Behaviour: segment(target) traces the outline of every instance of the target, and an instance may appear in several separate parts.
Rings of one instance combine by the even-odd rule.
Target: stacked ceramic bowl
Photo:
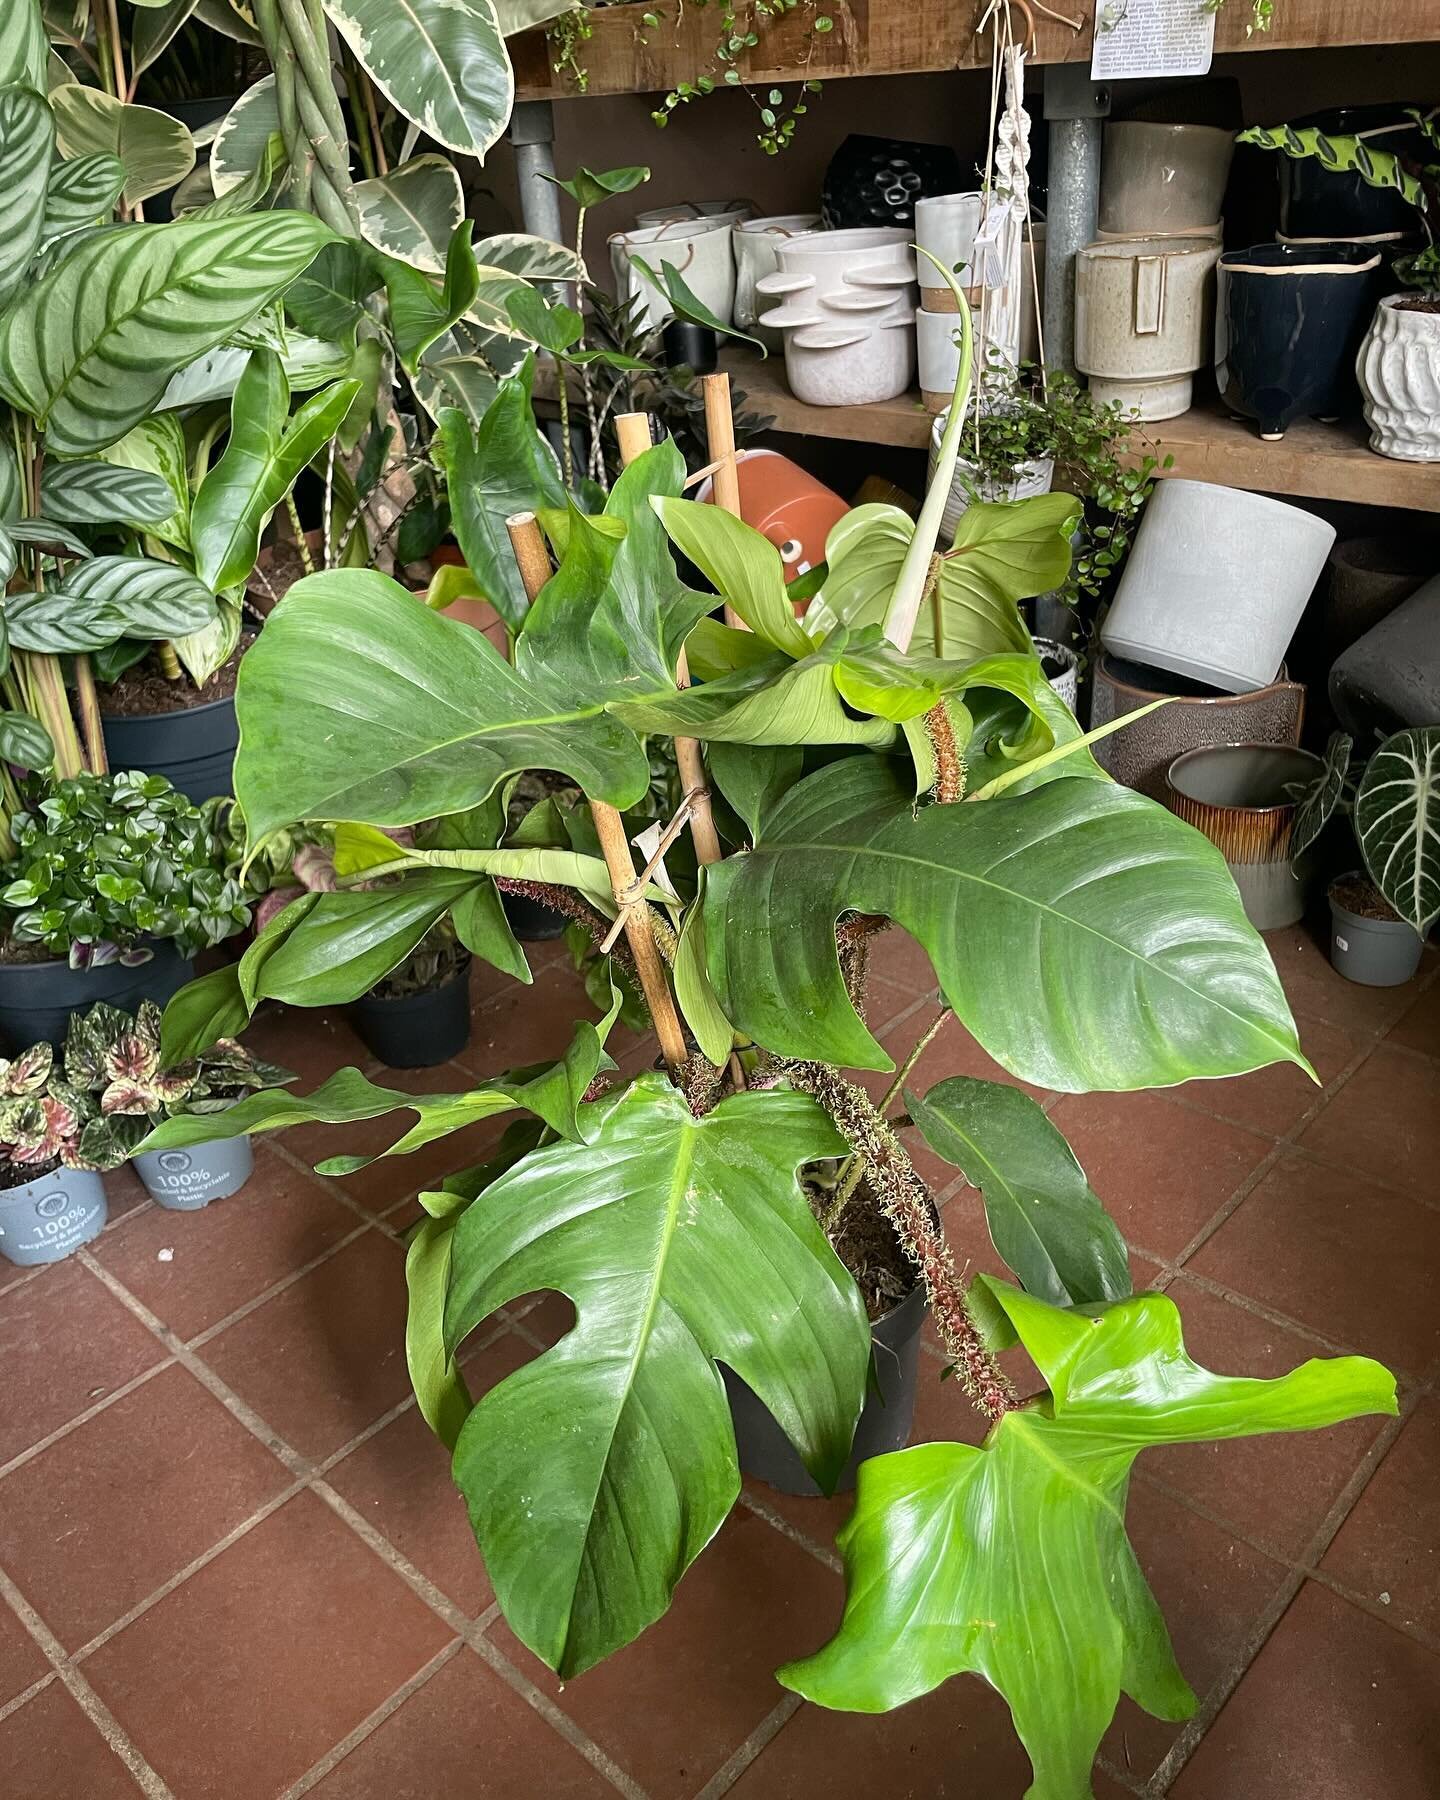
[[[808,404],[825,406],[870,404],[899,396],[910,388],[915,370],[916,271],[910,231],[902,228],[875,227],[805,233],[776,242],[777,270],[757,280],[756,293],[779,304],[760,314],[760,323],[783,334],[787,381],[795,396]]]

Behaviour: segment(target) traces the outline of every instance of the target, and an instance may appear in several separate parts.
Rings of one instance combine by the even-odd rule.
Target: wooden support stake
[[[662,959],[650,927],[646,908],[629,908],[626,901],[636,881],[636,871],[621,815],[615,807],[591,798],[589,804],[607,866],[615,901],[624,919],[626,937],[667,1066],[673,1070],[686,1060],[685,1041]],[[550,557],[534,513],[523,512],[506,519],[506,527],[527,594],[532,604],[551,573]]]
[[[690,737],[675,737],[674,743],[684,791],[691,804],[690,825],[698,863],[711,864],[721,860],[721,849],[713,819],[710,795],[700,741]],[[616,417],[617,438],[623,463],[627,466],[651,447],[649,419],[645,413],[625,413]],[[682,646],[676,666],[676,685],[682,689],[690,685],[687,657]]]
[[[737,518],[741,516],[729,374],[722,372],[702,377],[708,449],[714,466],[714,502]],[[726,624],[737,629],[747,629],[739,615],[726,605],[724,615]]]

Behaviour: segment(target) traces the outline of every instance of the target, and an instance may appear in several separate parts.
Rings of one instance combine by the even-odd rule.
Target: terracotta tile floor
[[[192,1216],[157,1211],[127,1175],[113,1182],[113,1223],[88,1251],[48,1271],[0,1273],[0,1790],[17,1800],[297,1800],[590,1800],[618,1792],[635,1800],[1020,1800],[1029,1775],[999,1697],[970,1679],[880,1718],[818,1713],[777,1687],[772,1668],[824,1641],[842,1603],[833,1541],[847,1502],[788,1498],[754,1483],[662,1622],[605,1666],[563,1687],[505,1629],[440,1450],[405,1397],[402,1241],[417,1191],[448,1165],[445,1147],[334,1182],[310,1174],[306,1159],[386,1141],[373,1124],[352,1135],[310,1130],[262,1146],[246,1193]],[[1284,1069],[1150,1096],[1043,1096],[1133,1241],[1136,1278],[1177,1295],[1196,1357],[1239,1373],[1275,1374],[1318,1352],[1361,1349],[1388,1358],[1401,1378],[1402,1416],[1305,1436],[1153,1453],[1138,1466],[1130,1527],[1201,1705],[1193,1723],[1167,1727],[1125,1702],[1106,1738],[1094,1781],[1098,1800],[1432,1800],[1440,1791],[1440,1053],[1440,956],[1407,989],[1376,993],[1344,984],[1303,930],[1270,939],[1324,1090]],[[455,1064],[392,1085],[454,1090],[484,1073],[558,1052],[584,996],[562,955],[540,945],[530,994],[477,969],[473,1040]],[[912,945],[895,933],[877,945],[871,1027],[901,1056],[936,1011],[929,968]],[[568,1328],[569,1305],[552,1296],[512,1307],[466,1348],[470,1384],[482,1392]],[[307,1086],[362,1052],[342,1018],[272,1011],[257,1027],[264,1053],[303,1071]],[[929,1346],[917,1429],[976,1438],[977,1427]],[[972,1194],[957,1178],[941,1194],[958,1259],[994,1267]],[[925,1057],[920,1083],[994,1066],[951,1024]],[[645,1065],[653,1051],[627,1037],[618,1049],[626,1069]],[[467,1162],[498,1135],[500,1121],[467,1134]]]

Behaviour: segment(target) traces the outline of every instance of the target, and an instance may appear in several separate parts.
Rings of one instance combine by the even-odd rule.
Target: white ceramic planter
[[[946,409],[951,401],[959,368],[960,352],[958,342],[961,321],[956,313],[926,311],[922,306],[915,314],[918,379],[922,400],[929,411],[938,413]]]
[[[984,195],[976,191],[919,198],[915,204],[915,243],[954,273],[969,297],[978,299],[980,276],[974,268],[974,242],[981,223]],[[954,301],[939,271],[923,256],[916,260],[922,304],[942,312],[950,309]]]
[[[1383,455],[1400,460],[1440,460],[1440,314],[1401,309],[1397,303],[1413,297],[1398,293],[1381,300],[1357,357],[1356,372],[1363,397],[1365,418],[1371,429],[1371,448]]]
[[[791,238],[818,229],[820,216],[815,213],[799,213],[734,221],[732,228],[732,248],[736,269],[736,284],[733,321],[738,329],[757,335],[770,349],[781,349],[783,342],[782,334],[758,323],[762,303],[757,298],[757,282],[778,270],[778,246]]]
[[[1213,314],[1213,272],[1220,255],[1220,245],[1205,238],[1140,238],[1093,244],[1077,253],[1075,273],[1075,366],[1089,378],[1091,393],[1098,405],[1117,402],[1146,422],[1171,418],[1186,412],[1191,404],[1194,372],[1206,361]]]
[[[1147,505],[1101,636],[1106,648],[1116,655],[1237,694],[1271,684],[1337,534],[1333,526],[1303,510],[1257,494],[1181,478],[1159,481]]]
[[[741,199],[693,202],[676,202],[644,210],[636,215],[635,224],[639,229],[677,222],[726,219],[732,223],[754,217],[755,208],[752,202]]]
[[[627,300],[639,297],[643,303],[638,316],[642,329],[656,329],[673,315],[663,294],[634,265],[641,261],[653,269],[666,262],[676,268],[693,294],[724,324],[732,321],[735,290],[735,268],[731,240],[731,218],[719,217],[699,220],[683,220],[611,234],[609,245],[618,298]]]
[[[1137,121],[1114,121],[1104,125],[1098,222],[1102,235],[1189,235],[1207,232],[1219,218],[1234,147],[1232,134],[1217,127]]]
[[[1049,685],[1073,713],[1077,709],[1079,685],[1079,656],[1074,650],[1054,639],[1035,637],[1033,641],[1036,654],[1048,658],[1063,666],[1060,673],[1047,676]]]
[[[999,482],[983,477],[975,464],[967,461],[962,453],[957,462],[954,477],[942,516],[939,534],[940,541],[947,546],[952,542],[960,519],[973,501],[1003,502],[1030,498],[1050,492],[1054,477],[1054,465],[1051,459],[1039,459],[1020,464],[1011,482]],[[932,427],[927,466],[927,489],[933,480],[941,441],[948,416],[948,408],[936,418]]]
[[[777,245],[778,270],[757,282],[757,293],[781,303],[762,315],[760,322],[783,333],[787,380],[795,396],[811,405],[859,405],[893,398],[909,389],[915,373],[914,314],[917,296],[914,256],[909,246],[910,232],[900,228],[878,227],[802,234]]]

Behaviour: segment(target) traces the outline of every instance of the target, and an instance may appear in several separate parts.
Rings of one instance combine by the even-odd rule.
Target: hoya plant
[[[528,605],[509,660],[374,573],[334,571],[293,587],[242,668],[237,789],[253,846],[308,820],[333,822],[341,879],[399,874],[394,889],[308,897],[272,923],[237,966],[192,985],[166,1009],[167,1056],[235,1030],[265,992],[316,1000],[344,966],[388,955],[447,905],[482,955],[495,948],[495,880],[522,878],[590,927],[642,989],[661,1051],[654,1068],[622,1080],[603,1048],[615,1005],[554,1063],[500,1073],[466,1093],[403,1095],[345,1069],[310,1095],[254,1094],[228,1116],[231,1131],[409,1114],[385,1155],[402,1155],[477,1120],[515,1115],[492,1156],[429,1193],[408,1254],[410,1367],[421,1411],[448,1449],[500,1607],[516,1635],[563,1678],[580,1675],[657,1620],[738,1499],[741,1476],[721,1365],[758,1395],[823,1490],[835,1486],[866,1399],[874,1302],[854,1247],[860,1222],[889,1227],[910,1283],[922,1282],[961,1395],[982,1415],[985,1440],[929,1443],[866,1462],[844,1542],[849,1602],[837,1637],[779,1678],[820,1705],[870,1712],[892,1708],[969,1671],[1004,1694],[1034,1768],[1033,1800],[1085,1800],[1093,1757],[1123,1690],[1168,1719],[1194,1708],[1123,1523],[1128,1470],[1147,1446],[1313,1427],[1395,1407],[1393,1379],[1363,1357],[1314,1361],[1274,1382],[1213,1375],[1188,1358],[1174,1301],[1134,1292],[1122,1238],[1057,1130],[1024,1094],[981,1080],[907,1093],[914,1051],[879,1106],[848,1072],[895,1068],[864,1019],[868,947],[879,930],[902,928],[927,952],[948,1008],[1008,1073],[1053,1091],[1134,1090],[1306,1060],[1274,970],[1216,850],[1174,815],[1106,778],[1026,641],[1014,603],[1068,538],[1075,505],[989,507],[951,555],[935,555],[969,381],[968,332],[950,431],[918,523],[871,513],[848,547],[867,579],[825,583],[828,616],[797,619],[775,547],[717,508],[683,501],[684,465],[669,442],[635,455],[595,517],[571,507],[509,520]],[[558,1343],[473,1402],[456,1359],[468,1335],[499,1307],[542,1289],[567,1296],[576,1318]],[[961,1280],[893,1106],[975,1183],[1009,1280]],[[510,773],[557,770],[586,795],[599,856],[534,833],[507,841],[496,799]],[[678,811],[637,866],[623,816],[647,789],[647,743],[665,735],[688,774]],[[1021,1344],[1045,1385],[1023,1402],[1002,1357]],[[179,1117],[149,1136],[146,1148],[193,1143],[205,1124]],[[692,836],[694,880],[665,863],[683,829]],[[699,593],[678,576],[672,540],[713,584]],[[340,1174],[366,1159],[343,1153],[321,1166]],[[722,598],[749,630],[713,621]]]

